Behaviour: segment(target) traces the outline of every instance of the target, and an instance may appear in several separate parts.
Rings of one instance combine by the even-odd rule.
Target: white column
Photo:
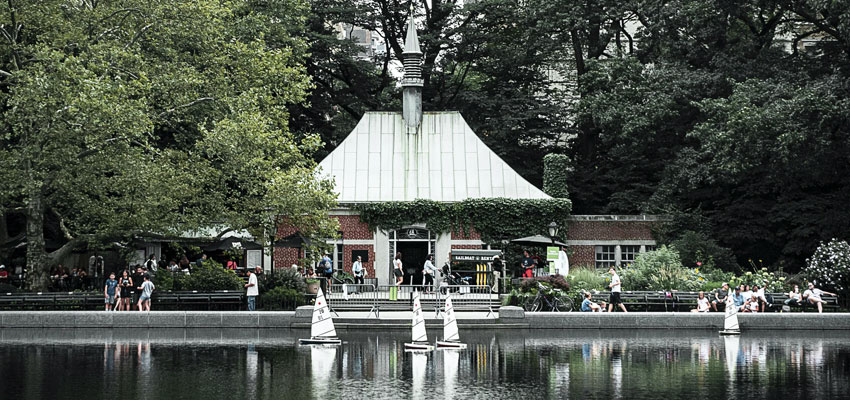
[[[619,267],[621,264],[622,256],[621,251],[621,247],[619,244],[615,246],[615,265]]]
[[[375,271],[375,276],[378,280],[378,285],[386,285],[390,283],[389,278],[390,266],[388,237],[385,231],[377,229],[374,234],[374,246],[375,258],[373,264]]]

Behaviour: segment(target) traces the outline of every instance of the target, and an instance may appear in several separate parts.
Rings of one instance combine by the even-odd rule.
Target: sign
[[[479,250],[455,249],[451,252],[451,262],[478,263],[487,263],[492,262],[495,256],[501,256],[502,252],[499,250]]]
[[[550,246],[548,247],[547,248],[547,261],[554,261],[558,259],[559,255],[559,247]]]

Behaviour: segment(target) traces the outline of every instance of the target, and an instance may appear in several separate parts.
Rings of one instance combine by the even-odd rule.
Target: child
[[[115,272],[109,274],[109,279],[106,281],[104,289],[105,301],[105,311],[111,311],[112,307],[115,303],[116,299],[116,289],[118,285],[118,282],[115,278]]]
[[[137,305],[140,311],[143,311],[143,306],[145,307],[144,311],[150,311],[151,299],[152,292],[155,290],[155,285],[150,281],[150,277],[147,273],[144,276],[144,281],[141,286],[136,289],[143,291],[142,292]]]

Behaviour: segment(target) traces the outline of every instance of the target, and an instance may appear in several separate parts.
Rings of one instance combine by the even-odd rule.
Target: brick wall
[[[651,230],[655,222],[643,221],[598,221],[570,220],[567,231],[567,240],[652,240],[653,238]]]
[[[569,259],[571,268],[582,266],[588,266],[593,267],[595,264],[595,250],[594,246],[569,246],[572,253]]]
[[[373,239],[373,232],[366,223],[361,222],[358,215],[337,215],[331,217],[336,219],[339,221],[340,229],[343,233],[344,239]]]
[[[274,260],[274,265],[276,269],[287,268],[291,267],[292,264],[298,264],[299,255],[299,249],[295,248],[275,247],[273,256]]]

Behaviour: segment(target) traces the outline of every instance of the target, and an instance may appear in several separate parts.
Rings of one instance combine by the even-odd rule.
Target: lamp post
[[[555,247],[555,236],[557,235],[559,227],[557,223],[553,221],[548,226],[548,232],[552,243],[552,247]],[[547,264],[550,268],[554,268],[552,264],[549,264],[549,262],[554,262],[548,260],[548,250],[547,252]],[[552,270],[553,269],[550,269],[550,274]]]

